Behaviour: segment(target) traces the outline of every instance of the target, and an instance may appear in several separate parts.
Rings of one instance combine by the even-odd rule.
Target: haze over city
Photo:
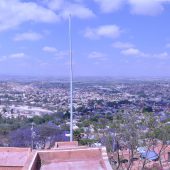
[[[68,49],[68,14],[72,15],[73,58],[74,76],[80,76],[156,76],[161,77],[170,76],[170,69],[169,65],[170,59],[170,26],[168,23],[170,15],[170,0],[113,0],[85,0],[59,0],[55,1],[45,0],[1,0],[0,3],[0,56],[0,74],[10,75],[67,76],[69,71],[68,66],[69,58]]]

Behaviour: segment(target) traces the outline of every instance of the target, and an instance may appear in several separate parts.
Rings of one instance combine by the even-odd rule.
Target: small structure
[[[107,154],[105,148],[98,148],[80,147],[76,146],[79,143],[75,142],[67,143],[69,142],[65,143],[56,143],[57,147],[52,150],[48,150],[36,151],[31,161],[30,162],[23,170],[70,170],[112,170],[110,163],[109,163]]]
[[[78,146],[78,142],[74,141],[72,142],[58,142],[56,143],[54,148],[53,149],[43,150],[31,150],[31,148],[23,148],[5,147],[1,147],[0,150],[0,170],[69,170],[112,170],[112,169],[108,160],[108,157],[105,148],[97,147],[99,148],[91,148],[84,146]]]
[[[141,158],[146,159],[151,161],[155,161],[158,160],[159,156],[155,151],[153,151],[149,150],[141,154]]]
[[[0,170],[22,170],[28,160],[31,153],[31,149],[29,148],[17,148],[5,147],[1,147],[0,150]]]
[[[54,148],[54,149],[59,148],[69,148],[78,147],[78,142],[77,141],[73,141],[71,142],[56,142]]]

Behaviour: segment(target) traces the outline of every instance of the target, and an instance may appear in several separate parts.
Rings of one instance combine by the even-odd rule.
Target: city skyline
[[[145,1],[141,0],[137,1],[133,0],[74,0],[70,1],[66,0],[44,0],[42,1],[38,0],[34,1],[28,0],[1,0],[0,5],[0,40],[0,75],[18,75],[53,76],[69,76],[69,54],[68,31],[68,14],[72,15],[73,56],[74,76],[123,76],[136,77],[141,76],[170,77],[170,38],[169,34],[170,26],[168,23],[170,4],[170,0],[151,0]]]

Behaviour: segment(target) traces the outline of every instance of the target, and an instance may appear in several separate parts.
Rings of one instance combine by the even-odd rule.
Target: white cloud
[[[76,17],[82,19],[90,18],[95,17],[95,15],[91,9],[87,7],[83,4],[82,5],[81,1],[71,2],[68,0],[48,0],[47,3],[48,7],[53,10],[58,12],[60,16],[64,18],[68,18],[69,14],[70,14],[74,17]]]
[[[0,62],[7,61],[5,60],[12,59],[22,59],[26,57],[25,53],[21,52],[22,53],[15,53],[5,56],[0,57]]]
[[[87,7],[81,3],[79,2],[72,2],[64,0],[45,0],[39,3],[34,2],[32,1],[28,2],[24,2],[20,0],[0,0],[0,22],[1,28],[0,26],[0,31],[8,30],[9,29],[14,28],[22,24],[22,23],[31,21],[35,22],[54,23],[58,21],[62,18],[68,18],[68,14],[72,13],[72,16],[83,19],[94,17],[95,15],[92,10]],[[43,5],[42,2],[46,2]]]
[[[64,58],[64,57],[69,55],[67,51],[58,50],[57,48],[49,46],[46,46],[42,48],[43,51],[51,53],[55,56],[56,56],[56,59],[60,59]]]
[[[0,31],[2,31],[16,27],[25,22],[30,21],[39,22],[43,22],[50,23],[55,22],[59,20],[59,17],[52,11],[33,2],[22,2],[18,0],[0,0]]]
[[[132,56],[146,58],[150,59],[148,58],[159,59],[170,59],[170,55],[166,52],[152,54],[150,53],[145,53],[136,48],[131,48],[123,50],[122,49],[121,53],[126,56]]]
[[[164,53],[153,54],[152,58],[153,56],[153,58],[162,59],[169,59],[170,57],[170,55],[166,52],[162,52]]]
[[[131,56],[142,56],[146,55],[139,50],[139,49],[134,48],[131,48],[123,50],[120,52],[124,55]]]
[[[7,56],[3,56],[1,57],[0,58],[0,62],[2,62],[6,60],[7,58]]]
[[[163,5],[162,5],[161,1],[155,0],[129,0],[129,3],[131,7],[131,13],[135,14],[148,15],[156,15],[161,13],[164,9]]]
[[[166,48],[170,48],[170,43],[167,43],[166,46]]]
[[[9,55],[8,59],[9,58],[18,59],[25,58],[26,55],[23,53],[16,53]]]
[[[57,51],[55,54],[55,55],[57,58],[55,59],[62,59],[66,56],[69,56],[69,53],[66,51]]]
[[[93,59],[100,60],[105,61],[103,60],[107,60],[107,55],[103,53],[94,51],[92,52],[88,55],[88,58]]]
[[[131,43],[127,42],[123,42],[117,41],[119,42],[114,42],[112,45],[114,48],[123,49],[131,48],[135,46]]]
[[[43,51],[52,53],[56,53],[58,50],[54,47],[46,46],[42,48]]]
[[[99,5],[102,12],[107,13],[115,11],[120,9],[124,3],[126,1],[124,0],[93,0]]]
[[[63,8],[65,4],[66,1],[64,0],[45,0],[46,3],[50,9],[55,10],[61,10],[61,8]]]
[[[95,15],[90,9],[79,4],[71,4],[67,6],[66,6],[61,13],[61,16],[65,18],[69,18],[68,17],[70,13],[74,18],[74,16],[78,18],[83,19],[95,17]]]
[[[121,33],[121,29],[116,25],[103,25],[101,26],[100,26],[96,28],[87,28],[85,32],[84,36],[91,39],[97,39],[101,37],[114,38],[115,38],[119,37]]]
[[[24,32],[26,33],[17,34],[14,38],[15,41],[21,41],[26,40],[33,41],[40,40],[43,36],[41,34],[34,32]]]
[[[165,5],[170,2],[170,0],[92,0],[95,2],[99,5],[102,12],[107,13],[111,13],[116,11],[122,8],[123,6],[128,5],[130,6],[130,10],[132,14],[143,15],[148,15],[152,16],[157,15],[161,13],[165,10]]]

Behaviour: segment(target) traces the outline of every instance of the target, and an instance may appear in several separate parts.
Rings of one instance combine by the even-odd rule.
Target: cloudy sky
[[[24,75],[65,76],[69,75],[69,57],[68,53],[69,49],[68,42],[68,14],[72,15],[73,56],[74,75],[79,76],[170,76],[170,0],[0,0],[0,74]]]

